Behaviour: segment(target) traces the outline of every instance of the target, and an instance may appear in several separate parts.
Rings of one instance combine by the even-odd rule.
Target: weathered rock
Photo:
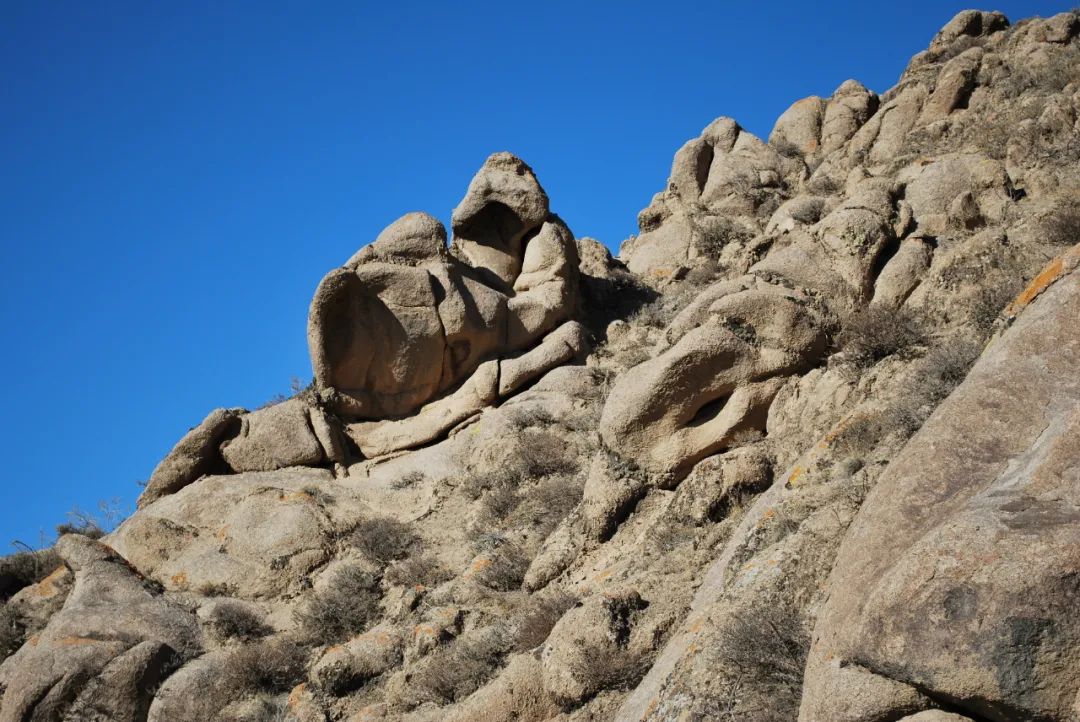
[[[627,676],[633,676],[642,656],[648,648],[646,642],[640,639],[642,628],[640,617],[649,604],[632,589],[601,598],[594,598],[588,603],[569,612],[555,625],[542,652],[544,688],[563,704],[575,704]]]
[[[234,472],[269,471],[290,466],[316,466],[326,462],[326,453],[315,434],[307,404],[299,399],[293,399],[240,416],[240,429],[236,436],[222,443],[220,453]]]
[[[817,625],[800,720],[849,720],[853,700],[874,700],[874,717],[908,709],[911,689],[973,716],[1067,719],[1074,714],[1079,668],[1075,659],[1080,630],[1073,612],[1080,575],[1075,460],[1080,453],[1080,350],[1077,346],[1075,319],[1080,317],[1080,274],[1075,269],[1080,253],[1066,258],[1012,327],[988,348],[964,382],[892,462],[846,538],[829,581],[831,593]]]
[[[311,669],[310,680],[319,687],[338,694],[353,689],[399,665],[402,661],[403,639],[400,630],[386,626],[377,626],[343,644],[329,648]]]
[[[682,476],[699,460],[731,444],[734,433],[763,428],[769,405],[785,375],[806,369],[825,349],[821,322],[805,300],[791,290],[747,278],[718,284],[705,292],[673,321],[667,333],[671,348],[624,374],[612,390],[600,421],[600,434],[607,446],[655,474]]]
[[[352,513],[340,503],[325,509],[308,490],[325,486],[332,476],[326,470],[300,469],[268,473],[251,473],[207,477],[145,507],[113,533],[112,543],[135,567],[170,590],[183,591],[227,588],[243,599],[279,594],[300,587],[309,571],[325,560],[327,541],[333,536],[336,516]]]
[[[511,153],[502,152],[491,155],[471,182],[464,198],[453,211],[452,224],[454,235],[453,245],[474,267],[488,270],[505,283],[512,284],[521,271],[525,237],[548,218],[548,199],[530,167]]]
[[[166,599],[109,547],[79,535],[66,535],[57,542],[56,551],[75,575],[75,585],[60,611],[55,614],[43,631],[0,666],[0,687],[6,689],[0,707],[0,720],[14,722],[29,719],[61,719],[68,711],[113,714],[115,719],[141,719],[154,686],[200,646],[200,634],[193,615]]]
[[[239,432],[241,409],[215,409],[198,426],[190,430],[159,464],[153,473],[138,501],[140,507],[150,503],[163,496],[174,493],[204,475],[226,471],[227,467],[220,454],[219,445]]]

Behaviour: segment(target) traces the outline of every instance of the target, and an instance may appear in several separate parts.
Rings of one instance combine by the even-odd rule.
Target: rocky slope
[[[766,142],[721,117],[676,152],[668,184],[639,216],[640,231],[613,259],[597,241],[574,238],[526,163],[505,152],[488,158],[453,214],[452,235],[426,213],[407,214],[321,281],[311,306],[308,332],[315,382],[296,397],[258,410],[216,409],[158,465],[133,516],[102,540],[66,534],[51,552],[0,560],[0,722],[59,720],[199,721],[210,720],[801,720],[805,722],[1080,720],[1080,211],[1080,13],[1011,23],[999,13],[966,11],[947,23],[884,96],[848,80],[830,97],[801,99],[780,117]]]

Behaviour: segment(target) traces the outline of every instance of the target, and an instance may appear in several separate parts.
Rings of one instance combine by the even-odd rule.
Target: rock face
[[[908,710],[915,695],[976,718],[1068,719],[1075,716],[1080,677],[1080,626],[1074,612],[1080,593],[1080,497],[1080,343],[1075,322],[1080,316],[1080,250],[1078,246],[1059,276],[983,354],[966,379],[889,466],[866,501],[840,549],[829,582],[828,598],[817,624],[800,720],[852,720],[851,710],[881,718]]]
[[[866,722],[1080,721],[1080,511],[1080,144],[1080,13],[1010,23],[1000,12],[964,11],[947,24],[882,95],[847,80],[827,98],[800,99],[778,118],[767,143],[722,117],[676,152],[667,184],[639,216],[640,232],[614,257],[594,239],[574,239],[526,163],[505,152],[488,157],[453,213],[450,232],[425,212],[404,215],[322,280],[310,305],[309,343],[315,377],[311,388],[259,410],[218,409],[188,433],[154,471],[134,515],[100,541],[65,535],[54,550],[0,560],[0,720],[404,720]]]
[[[334,409],[341,413],[368,419],[407,415],[472,375],[485,360],[523,351],[576,314],[578,298],[576,245],[566,225],[548,212],[548,199],[529,166],[506,152],[489,157],[453,214],[454,241],[447,250],[445,229],[433,217],[417,213],[407,215],[387,228],[376,241],[352,258],[344,268],[331,272],[317,288],[309,319],[309,342],[317,388],[332,394]]]

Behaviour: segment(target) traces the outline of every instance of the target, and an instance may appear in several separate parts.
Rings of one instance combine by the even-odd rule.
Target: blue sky
[[[0,176],[0,339],[6,395],[0,438],[4,495],[0,510],[0,550],[15,539],[34,544],[75,506],[92,509],[99,499],[118,498],[129,507],[154,466],[182,434],[216,406],[255,406],[288,389],[291,377],[311,378],[305,339],[306,306],[320,278],[404,212],[424,209],[446,220],[486,154],[508,149],[532,164],[558,212],[579,236],[592,235],[614,247],[635,230],[636,213],[663,187],[674,151],[718,115],[730,115],[761,136],[792,101],[810,94],[827,95],[849,76],[880,92],[892,85],[908,60],[965,3],[916,1],[905,3],[546,2],[542,3],[144,3],[6,2],[0,12],[0,145],[5,172]],[[1069,2],[998,2],[1010,19],[1066,11]]]

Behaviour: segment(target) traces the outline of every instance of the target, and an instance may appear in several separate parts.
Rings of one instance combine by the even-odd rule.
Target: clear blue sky
[[[33,544],[74,506],[92,508],[99,499],[119,497],[129,506],[156,463],[186,431],[215,406],[254,406],[289,388],[290,377],[311,378],[305,339],[306,306],[319,279],[401,214],[421,208],[445,219],[488,153],[508,149],[532,164],[558,212],[579,236],[592,235],[614,247],[635,229],[636,213],[663,187],[674,151],[718,115],[730,115],[761,136],[792,101],[810,94],[825,95],[850,76],[881,92],[893,84],[906,63],[964,3],[919,0],[905,3],[546,2],[542,3],[12,2],[0,9],[0,146],[2,150],[0,328],[5,403],[0,437],[3,495],[0,505],[0,549],[16,538]],[[998,2],[1011,20],[1069,9],[1068,2]]]

